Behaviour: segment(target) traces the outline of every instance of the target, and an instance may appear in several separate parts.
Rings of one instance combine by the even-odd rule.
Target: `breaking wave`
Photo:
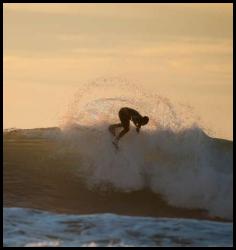
[[[9,145],[27,142],[36,145],[42,139],[46,140],[48,144],[52,140],[55,144],[54,151],[50,153],[50,157],[62,159],[73,160],[72,168],[67,170],[83,179],[88,189],[104,190],[113,189],[124,193],[147,189],[151,192],[159,194],[170,206],[191,209],[205,209],[210,215],[232,220],[233,213],[233,165],[232,142],[226,140],[209,137],[203,128],[197,123],[188,107],[181,107],[178,111],[177,106],[170,103],[167,99],[157,95],[148,95],[129,85],[125,95],[109,95],[110,88],[103,92],[101,86],[105,80],[96,89],[97,83],[89,90],[81,90],[82,94],[78,94],[59,128],[34,129],[5,131],[4,136],[5,149],[9,155],[13,154]],[[129,106],[138,110],[141,114],[150,116],[150,123],[142,128],[139,134],[133,129],[120,140],[120,151],[116,151],[111,143],[112,138],[107,128],[111,124],[117,122],[117,114],[121,106]],[[122,92],[127,84],[123,83],[118,86]],[[5,162],[9,161],[10,157],[5,157]],[[36,159],[33,164],[38,164]]]

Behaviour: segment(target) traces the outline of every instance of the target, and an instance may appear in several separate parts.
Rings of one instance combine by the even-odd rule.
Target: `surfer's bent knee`
[[[126,132],[127,132],[131,129],[129,127],[125,127],[124,130]]]

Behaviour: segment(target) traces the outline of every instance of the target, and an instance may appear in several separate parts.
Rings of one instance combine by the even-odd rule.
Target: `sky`
[[[207,126],[213,129],[217,137],[233,139],[233,4],[169,4],[90,4],[22,4],[5,3],[3,10],[3,122],[4,128],[16,127],[25,128],[58,126],[58,117],[65,111],[67,106],[76,90],[86,83],[100,77],[121,76],[135,83],[152,92],[157,92],[171,100],[184,103],[193,107],[196,112]]]

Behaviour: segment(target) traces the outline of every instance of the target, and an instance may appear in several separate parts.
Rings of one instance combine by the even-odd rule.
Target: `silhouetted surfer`
[[[131,108],[126,107],[122,107],[119,112],[119,116],[121,123],[115,124],[109,126],[109,130],[112,134],[112,135],[116,136],[113,142],[113,143],[117,148],[118,146],[118,142],[122,136],[123,136],[129,131],[130,127],[130,120],[133,122],[136,127],[136,130],[138,134],[142,125],[143,126],[147,124],[149,120],[150,119],[146,116],[141,116],[140,113],[135,110]],[[123,127],[124,129],[120,132],[118,136],[115,135],[115,129],[119,127]]]

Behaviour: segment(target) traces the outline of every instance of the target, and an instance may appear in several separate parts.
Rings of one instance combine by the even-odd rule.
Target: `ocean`
[[[153,93],[147,93],[128,83],[113,79],[113,85],[105,79],[80,89],[68,107],[68,111],[59,126],[27,129],[5,129],[3,135],[3,196],[4,200],[3,219],[3,239],[5,247],[16,246],[86,246],[90,247],[105,246],[233,246],[233,141],[211,137],[208,129],[202,126],[189,107],[171,103],[168,99]],[[109,125],[118,122],[118,110],[125,106],[134,108],[144,115],[149,115],[149,123],[137,134],[132,124],[129,132],[120,140],[118,152],[112,144],[112,136],[108,130]]]
[[[232,222],[233,214],[233,199],[232,195],[233,177],[232,141],[208,137],[201,129],[195,127],[177,132],[162,129],[151,131],[143,131],[137,136],[134,129],[120,141],[120,150],[116,151],[111,142],[111,136],[107,130],[108,124],[101,124],[97,126],[73,126],[63,129],[59,128],[19,129],[5,130],[3,147],[4,153],[4,245],[9,246],[232,246],[233,230]]]

